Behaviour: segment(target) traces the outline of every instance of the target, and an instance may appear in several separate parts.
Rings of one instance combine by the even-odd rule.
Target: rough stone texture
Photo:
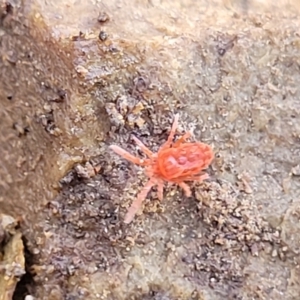
[[[0,217],[0,244],[1,248],[0,261],[0,300],[8,300],[12,299],[16,286],[21,277],[25,274],[25,266],[24,247],[22,239],[22,233],[17,229],[18,225],[18,221],[7,215],[1,214]]]
[[[41,299],[299,299],[299,213],[300,115],[299,35],[300,21],[297,1],[272,4],[267,1],[185,1],[129,1],[96,1],[62,1],[55,4],[45,1],[1,2],[0,11],[0,77],[0,164],[0,210],[22,219],[21,228],[28,253],[27,262],[27,277],[17,287],[15,299],[34,296]],[[155,191],[149,194],[142,213],[127,227],[122,222],[125,212],[145,180],[142,170],[130,164],[109,151],[108,145],[115,143],[135,154],[141,155],[129,137],[133,133],[154,151],[165,141],[175,112],[181,113],[179,131],[194,130],[195,139],[211,144],[216,151],[216,159],[208,171],[212,178],[208,182],[193,186],[193,196],[187,199],[179,188],[170,187],[165,190],[165,200],[159,204]]]

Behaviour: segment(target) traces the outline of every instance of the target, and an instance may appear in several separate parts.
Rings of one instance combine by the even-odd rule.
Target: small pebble
[[[104,23],[108,21],[109,21],[109,17],[107,13],[105,12],[100,12],[97,20],[98,20],[99,23]]]
[[[102,41],[103,41],[107,40],[108,36],[108,34],[104,31],[100,31],[99,35],[99,39]]]
[[[271,256],[273,257],[277,257],[278,255],[278,253],[276,249],[273,249]]]
[[[291,171],[294,176],[300,176],[300,165],[296,165],[298,166],[293,167]]]

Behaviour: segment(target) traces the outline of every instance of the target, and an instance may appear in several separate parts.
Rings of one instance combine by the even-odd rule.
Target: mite
[[[191,190],[186,182],[193,181],[200,182],[210,177],[208,174],[201,172],[209,166],[214,158],[214,154],[212,148],[207,144],[199,142],[187,142],[188,138],[192,136],[191,132],[187,132],[180,137],[177,141],[173,142],[174,137],[178,125],[179,115],[176,113],[170,133],[166,142],[162,145],[157,153],[154,153],[143,144],[139,139],[134,136],[131,137],[139,147],[145,154],[148,158],[142,159],[134,156],[120,147],[115,145],[109,146],[113,151],[127,160],[145,168],[145,174],[149,179],[129,208],[125,217],[124,222],[128,224],[133,220],[135,215],[142,205],[142,202],[146,199],[147,195],[153,186],[157,185],[158,199],[163,201],[163,191],[165,183],[176,184],[180,186],[184,191],[187,197],[191,197]]]

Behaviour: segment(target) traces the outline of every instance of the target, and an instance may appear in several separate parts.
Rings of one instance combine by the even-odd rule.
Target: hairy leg
[[[125,216],[124,223],[129,224],[133,219],[136,213],[137,213],[150,190],[155,183],[151,178],[142,189],[140,193],[138,195],[136,199],[137,200],[134,200],[132,204],[128,210]]]
[[[164,183],[163,181],[159,181],[157,185],[158,194],[158,198],[161,202],[163,199],[163,195]]]
[[[166,143],[162,146],[166,148],[168,147],[172,144],[175,133],[178,126],[179,114],[175,114],[174,121],[173,120],[173,125],[172,125],[170,133],[166,142]]]
[[[162,147],[163,148],[168,148],[172,144],[176,130],[178,126],[179,114],[176,114],[174,118],[173,124],[168,138],[166,142]],[[187,140],[191,135],[192,137],[192,133],[190,132],[191,131],[187,132],[181,137],[173,144],[173,147],[176,147]]]
[[[209,178],[209,175],[205,173],[205,174],[194,176],[185,176],[181,178],[180,177],[178,178],[177,179],[176,183],[179,184],[179,182],[187,181],[191,181],[202,182],[204,180]]]
[[[133,136],[132,137],[132,138],[141,149],[149,158],[153,155],[152,151],[145,146],[137,137]]]
[[[114,152],[131,162],[138,165],[144,166],[145,164],[145,160],[139,158],[134,156],[125,150],[120,147],[115,145],[111,145],[109,148],[113,150]]]
[[[205,173],[205,174],[200,175],[191,177],[192,178],[185,179],[185,181],[193,181],[202,182],[204,180],[209,178],[209,175]]]
[[[197,176],[196,179],[199,183],[200,182],[204,180],[209,178],[209,175],[205,173],[205,174]]]
[[[198,176],[185,177],[184,180],[187,181],[191,181],[202,182],[204,180],[209,178],[209,175],[207,174],[203,174]],[[184,190],[186,196],[189,197],[191,196],[191,190],[189,186],[184,182],[182,182],[184,181],[176,183]]]
[[[191,196],[191,190],[190,188],[186,183],[182,182],[177,184],[184,190],[186,196],[189,197]]]
[[[173,145],[173,147],[177,147],[182,143],[186,141],[192,134],[191,132],[186,132],[183,136],[178,139]]]

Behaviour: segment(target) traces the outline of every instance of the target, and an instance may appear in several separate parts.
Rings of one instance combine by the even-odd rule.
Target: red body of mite
[[[178,123],[178,116],[176,114],[168,140],[163,144],[157,153],[152,153],[140,140],[133,136],[134,140],[141,149],[149,158],[143,159],[137,158],[118,146],[113,145],[109,147],[118,154],[130,161],[134,163],[145,167],[145,172],[149,179],[149,180],[130,207],[125,217],[124,223],[129,223],[133,220],[134,216],[141,206],[148,193],[154,185],[158,185],[158,197],[161,201],[163,198],[163,191],[164,183],[168,182],[172,184],[178,184],[185,192],[188,197],[191,195],[191,190],[185,181],[196,181],[200,182],[209,177],[208,174],[200,174],[202,170],[206,169],[210,164],[214,157],[212,149],[209,145],[198,142],[191,143],[186,141],[191,135],[190,131],[186,133],[174,143],[173,140]]]
[[[157,162],[159,171],[161,177],[167,181],[179,182],[184,181],[189,181],[193,180],[193,176],[198,175],[202,170],[207,168],[212,161],[213,155],[211,148],[207,145],[202,143],[197,142],[195,143],[184,143],[180,144],[175,147],[164,149],[158,152]]]

